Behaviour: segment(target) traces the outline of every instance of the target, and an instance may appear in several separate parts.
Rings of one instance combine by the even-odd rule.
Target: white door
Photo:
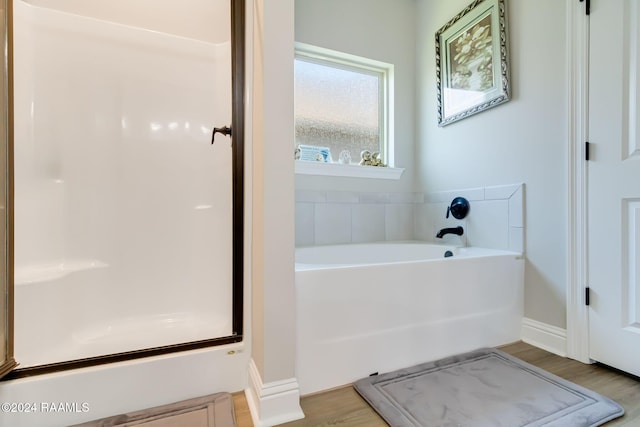
[[[640,93],[640,3],[636,0],[596,0],[591,5],[590,28],[589,140],[592,144],[588,167],[589,209],[588,213],[590,310],[589,315],[590,343],[590,358],[636,375],[640,375],[640,143],[640,111],[637,107]]]

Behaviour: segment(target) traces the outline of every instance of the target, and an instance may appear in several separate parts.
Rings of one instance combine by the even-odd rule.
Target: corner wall
[[[247,25],[251,27],[250,79],[251,90],[248,102],[252,109],[249,137],[251,150],[251,295],[251,359],[249,369],[249,383],[245,392],[255,427],[275,425],[304,417],[299,402],[299,389],[295,376],[296,335],[294,257],[294,164],[291,158],[293,139],[293,0],[247,0],[248,15]]]
[[[567,92],[566,3],[555,0],[526,1],[522,0],[507,0],[512,100],[504,104],[442,128],[437,127],[435,63],[435,32],[469,4],[469,0],[417,0],[417,126],[416,160],[418,165],[418,185],[422,191],[430,193],[454,189],[501,185],[516,182],[524,182],[526,186],[525,218],[527,233],[525,248],[527,259],[525,270],[525,317],[561,328],[567,327],[565,301],[567,269],[567,156],[568,137]]]

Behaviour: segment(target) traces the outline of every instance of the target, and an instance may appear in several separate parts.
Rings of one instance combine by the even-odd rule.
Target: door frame
[[[589,313],[585,298],[588,281],[588,210],[587,197],[588,185],[587,150],[586,145],[589,135],[588,119],[589,107],[589,17],[586,10],[588,2],[581,0],[566,0],[567,16],[567,49],[569,53],[567,61],[568,143],[568,220],[566,318],[567,322],[566,338],[567,356],[585,363],[593,363],[589,356]]]

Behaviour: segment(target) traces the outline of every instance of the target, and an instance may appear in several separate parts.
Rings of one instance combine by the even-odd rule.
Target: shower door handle
[[[220,128],[218,128],[214,127],[212,135],[211,143],[212,145],[215,141],[215,137],[216,133],[220,133],[224,135],[232,135],[232,129],[226,125]]]

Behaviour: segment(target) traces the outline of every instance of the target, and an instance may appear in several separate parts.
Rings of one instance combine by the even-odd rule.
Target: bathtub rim
[[[448,243],[435,242],[415,240],[398,240],[396,241],[382,241],[325,245],[305,246],[296,246],[296,252],[300,249],[305,250],[317,248],[327,249],[333,247],[364,247],[373,245],[376,246],[391,246],[400,244],[413,245],[422,245],[440,247],[443,251],[450,250],[460,253],[449,258],[447,257],[436,258],[378,262],[342,263],[316,263],[318,264],[297,262],[295,264],[295,272],[300,273],[325,270],[357,268],[391,265],[399,265],[415,263],[460,260],[470,258],[494,256],[515,256],[517,260],[521,258],[525,255],[521,252],[499,249],[469,246],[461,244],[456,245]]]

